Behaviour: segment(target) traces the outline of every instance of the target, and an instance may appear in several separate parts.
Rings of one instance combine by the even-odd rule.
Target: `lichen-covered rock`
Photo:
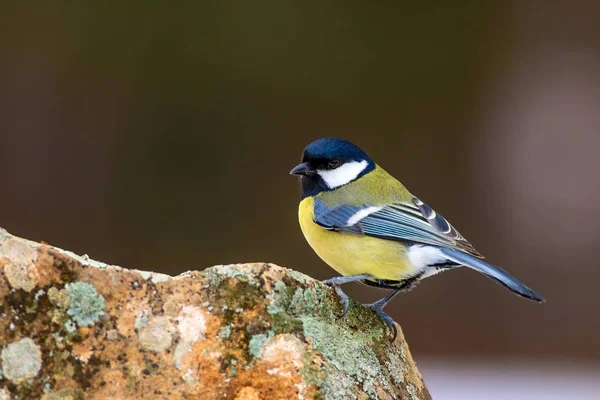
[[[109,266],[59,249],[17,238],[0,229],[0,399],[164,399],[168,398],[207,399],[426,399],[430,398],[400,331],[396,343],[390,343],[387,328],[370,310],[355,304],[343,319],[335,319],[341,308],[333,291],[303,274],[270,264],[244,264],[212,267],[201,272],[193,271],[176,277]]]

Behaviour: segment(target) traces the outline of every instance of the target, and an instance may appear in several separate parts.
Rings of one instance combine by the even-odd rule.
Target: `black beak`
[[[314,172],[307,162],[305,162],[300,164],[293,168],[290,172],[291,175],[306,175],[310,173]]]

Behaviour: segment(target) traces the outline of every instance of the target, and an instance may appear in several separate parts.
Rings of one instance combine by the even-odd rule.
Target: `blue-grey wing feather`
[[[385,239],[453,248],[481,258],[481,256],[445,219],[415,197],[412,204],[402,203],[394,204],[379,208],[357,220],[353,222],[353,217],[362,210],[372,209],[371,205],[357,206],[344,205],[330,208],[317,198],[314,204],[315,222],[326,229],[377,237]]]
[[[314,222],[324,228],[330,230],[343,231],[356,234],[363,234],[359,225],[348,225],[348,220],[357,212],[366,207],[348,206],[343,206],[332,208],[327,207],[324,203],[317,198],[314,202]]]

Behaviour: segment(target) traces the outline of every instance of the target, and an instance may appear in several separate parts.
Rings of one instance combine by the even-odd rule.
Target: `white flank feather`
[[[447,259],[441,252],[438,248],[430,246],[424,245],[411,245],[407,253],[407,256],[412,265],[419,270],[423,270],[429,266],[445,262]]]

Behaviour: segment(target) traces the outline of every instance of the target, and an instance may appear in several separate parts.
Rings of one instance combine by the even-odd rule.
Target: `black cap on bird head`
[[[365,152],[357,146],[346,140],[335,138],[321,138],[308,145],[304,150],[301,163],[291,170],[290,174],[302,176],[303,197],[313,196],[324,191],[333,190],[357,179],[375,169],[375,164]]]

